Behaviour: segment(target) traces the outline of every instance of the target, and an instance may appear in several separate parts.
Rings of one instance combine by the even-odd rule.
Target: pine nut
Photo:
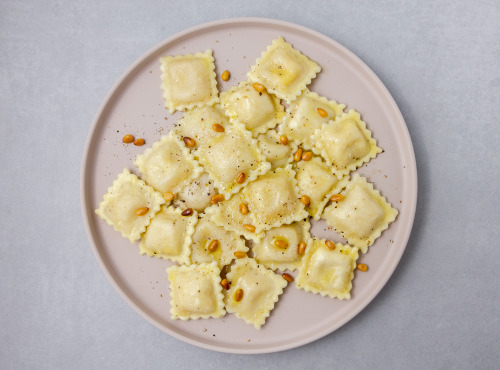
[[[166,201],[168,202],[173,200],[174,198],[174,194],[170,192],[165,192],[163,196]]]
[[[342,201],[344,198],[345,197],[341,194],[335,194],[330,197],[330,200],[335,202]]]
[[[243,227],[250,232],[255,232],[255,226],[254,226],[250,224],[244,224]]]
[[[183,140],[186,146],[190,147],[194,147],[196,144],[195,140],[194,140],[191,138],[187,137],[183,137]]]
[[[218,240],[214,240],[212,241],[211,241],[208,247],[208,250],[211,252],[215,252],[217,249],[219,244]]]
[[[287,273],[283,273],[282,276],[287,282],[292,282],[294,280],[292,276],[291,275]]]
[[[228,81],[229,79],[229,72],[230,71],[226,70],[222,73],[221,78],[224,81]]]
[[[245,180],[246,176],[245,173],[242,173],[238,175],[237,180],[236,178],[237,183],[242,184]]]
[[[298,162],[299,161],[301,160],[303,152],[303,149],[301,148],[300,147],[294,155],[294,161]]]
[[[122,143],[126,143],[128,144],[133,142],[134,141],[134,137],[132,135],[128,134],[124,136],[122,140],[124,142]]]
[[[145,144],[145,140],[143,138],[139,138],[140,139],[136,139],[134,142],[134,145],[137,146],[141,146]]]
[[[193,214],[193,210],[190,208],[188,208],[182,212],[181,215],[184,216],[189,216]]]
[[[298,246],[297,252],[299,255],[303,255],[305,252],[306,247],[306,243],[304,242],[300,242]]]
[[[331,241],[327,240],[326,239],[325,244],[330,250],[334,250],[336,247],[334,243]]]
[[[212,125],[212,129],[217,132],[224,132],[225,130],[225,129],[221,124],[215,123]]]
[[[274,244],[275,246],[280,248],[285,249],[288,247],[288,242],[284,240],[278,240],[280,239],[276,240],[275,239]]]
[[[328,115],[328,113],[323,109],[318,107],[317,110],[319,114],[322,118],[326,118]]]
[[[302,195],[300,199],[302,203],[306,206],[310,205],[310,198],[306,195]]]
[[[247,256],[247,254],[245,252],[241,251],[236,251],[235,253],[234,251],[234,256],[237,258],[243,258]]]
[[[368,270],[368,266],[365,264],[357,264],[356,268],[361,271],[364,272],[366,272]]]
[[[228,280],[224,278],[223,280],[222,278],[220,285],[221,283],[221,285],[224,289],[229,290],[230,287],[229,284]]]
[[[240,288],[238,289],[237,289],[234,296],[234,300],[237,302],[241,301],[243,297],[244,293],[244,291]]]
[[[245,203],[241,203],[239,206],[239,212],[244,215],[248,213],[248,207]]]
[[[280,141],[283,145],[287,145],[288,143],[288,139],[286,135],[281,135],[280,137]]]
[[[254,89],[260,93],[262,93],[266,91],[266,90],[265,86],[259,83],[254,83],[252,86]]]
[[[215,194],[215,195],[211,197],[211,202],[212,204],[216,204],[224,200],[225,200],[225,198],[223,194]]]
[[[308,152],[304,152],[302,156],[302,160],[306,161],[310,161],[312,159],[313,155],[314,154],[310,151],[306,151]]]
[[[148,207],[141,207],[136,210],[136,215],[138,216],[142,216],[148,213],[149,209]]]

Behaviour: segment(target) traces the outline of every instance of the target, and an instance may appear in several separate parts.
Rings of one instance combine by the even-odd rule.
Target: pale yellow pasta
[[[322,218],[326,219],[327,224],[332,227],[338,232],[352,245],[359,248],[365,254],[368,249],[381,234],[383,230],[387,229],[389,224],[394,221],[398,213],[374,187],[364,177],[354,174],[346,189],[341,193],[344,197],[343,201],[334,202],[325,209]]]
[[[186,266],[172,266],[167,269],[167,272],[170,283],[171,307],[171,318],[184,320],[195,319],[219,318],[225,315],[223,297],[220,274],[220,270],[215,262],[210,263]]]
[[[202,212],[211,205],[211,199],[213,195],[217,194],[217,189],[215,188],[214,181],[209,176],[207,172],[203,172],[199,177],[193,180],[183,188],[180,192],[176,194],[174,205],[184,209],[189,208],[193,209],[199,212]]]
[[[140,245],[140,253],[176,262],[180,264],[190,264],[191,244],[195,226],[198,220],[196,212],[189,216],[182,216],[179,208],[168,207],[164,206],[151,221],[142,237]]]
[[[98,208],[95,212],[111,226],[125,237],[129,239],[132,243],[139,239],[141,234],[149,224],[151,219],[165,202],[164,197],[143,181],[139,179],[127,169],[122,171],[104,196]],[[147,212],[143,215],[138,215],[137,211],[142,208],[147,208]]]
[[[258,146],[256,140],[252,138],[250,132],[234,127],[228,127],[225,132],[209,140],[198,148],[196,152],[200,162],[213,180],[220,193],[228,198],[259,176],[267,172],[271,166],[265,159]],[[244,181],[240,183],[236,181],[242,172],[245,176]]]
[[[371,132],[366,127],[365,122],[361,120],[359,113],[351,109],[346,113],[332,121],[323,125],[321,129],[317,130],[313,136],[314,145],[313,150],[316,154],[321,155],[329,164],[333,166],[337,175],[342,176],[354,170],[370,160],[383,150],[377,146],[376,140],[371,137]]]
[[[256,233],[286,224],[287,224],[307,218],[308,214],[299,198],[297,184],[294,178],[295,174],[290,165],[284,168],[279,168],[260,177],[243,189],[242,194],[247,202],[250,216],[252,220],[252,225],[256,227]]]
[[[235,257],[233,252],[242,252],[246,253],[248,250],[244,240],[237,234],[231,231],[227,231],[222,227],[217,225],[206,215],[202,215],[196,225],[192,240],[191,251],[191,261],[194,263],[208,263],[214,261],[218,264],[219,268],[229,265]],[[211,251],[208,246],[216,240],[217,244],[215,251]]]
[[[160,58],[161,66],[161,74],[163,94],[166,108],[172,113],[196,107],[209,106],[219,102],[214,60],[211,49],[206,52],[186,55],[170,56]]]
[[[306,87],[321,69],[319,65],[294,48],[281,37],[272,41],[272,43],[256,62],[247,76],[251,82],[258,82],[265,86],[269,92],[275,94],[278,98],[283,99],[288,103],[292,102]]]
[[[349,177],[345,176],[339,180],[332,170],[331,166],[329,166],[319,157],[314,157],[309,161],[299,161],[295,167],[297,181],[300,195],[307,195],[311,203],[306,208],[308,214],[318,221],[325,206],[332,195],[340,192],[347,184]]]
[[[271,169],[273,170],[279,167],[283,167],[290,163],[293,159],[293,154],[297,150],[298,146],[297,142],[293,141],[289,141],[287,145],[282,144],[280,141],[280,136],[275,129],[270,129],[264,134],[260,134],[257,138],[258,144],[263,154],[271,165]]]
[[[231,267],[231,271],[226,275],[230,283],[230,289],[225,292],[225,303],[227,312],[233,313],[239,318],[259,329],[265,322],[271,311],[275,305],[287,284],[286,280],[272,271],[267,269],[262,265],[258,265],[254,259],[247,258],[237,259],[235,264]],[[240,289],[244,292],[241,300],[237,301],[235,298],[236,292]]]
[[[205,142],[211,138],[221,134],[213,129],[213,124],[218,124],[225,127],[229,124],[229,117],[225,115],[224,111],[219,104],[212,106],[207,106],[186,111],[173,129],[171,130],[181,141],[184,137],[188,137],[194,140],[195,144],[191,149],[196,149],[200,144]]]
[[[221,94],[221,103],[228,116],[230,116],[232,124],[241,125],[252,133],[254,137],[277,125],[281,121],[284,116],[284,108],[277,97],[268,93],[267,91],[260,92],[254,89],[251,82],[243,80],[240,84]]]
[[[287,113],[280,128],[280,135],[287,135],[288,139],[293,139],[302,143],[302,147],[306,149],[311,149],[313,145],[312,141],[312,137],[316,129],[320,129],[324,123],[334,119],[342,114],[345,108],[345,104],[339,104],[335,101],[331,101],[324,97],[320,96],[316,93],[305,90],[295,101],[291,103],[287,110]],[[324,111],[324,117],[319,113],[318,108]]]
[[[144,180],[154,188],[162,193],[169,192],[175,193],[181,190],[193,179],[200,175],[203,170],[182,142],[171,133],[163,137],[158,141],[154,143],[152,147],[147,149],[144,153],[136,157],[135,164],[139,169]]]
[[[310,223],[307,219],[303,221],[298,221],[288,225],[283,225],[264,232],[264,237],[258,241],[253,243],[252,250],[256,261],[273,270],[283,270],[287,269],[293,271],[299,267],[302,259],[302,255],[298,253],[298,247],[301,242],[306,243],[306,245],[310,244],[311,238],[309,231],[310,227]]]
[[[352,280],[354,276],[354,271],[358,257],[358,249],[347,245],[337,244],[333,250],[329,249],[325,244],[325,239],[322,240],[314,238],[311,244],[307,249],[297,276],[295,280],[296,287],[313,293],[340,299],[350,299],[350,292],[352,288]]]

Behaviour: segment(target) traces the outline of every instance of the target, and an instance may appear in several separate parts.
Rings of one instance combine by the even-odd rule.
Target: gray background
[[[0,369],[34,368],[215,368],[394,368],[498,368],[500,361],[499,283],[500,275],[499,181],[500,55],[500,1],[338,2],[312,1],[89,1],[4,1],[0,1],[0,129],[1,139],[0,222]],[[365,61],[388,87],[405,117],[415,148],[419,177],[419,198],[416,219],[408,247],[395,273],[376,299],[353,320],[327,337],[306,346],[281,353],[247,356],[215,353],[183,343],[158,330],[133,311],[114,290],[95,260],[83,226],[80,205],[80,166],[85,140],[95,113],[109,89],[131,63],[156,44],[175,33],[207,21],[240,16],[270,17],[293,22],[319,31],[344,45]]]

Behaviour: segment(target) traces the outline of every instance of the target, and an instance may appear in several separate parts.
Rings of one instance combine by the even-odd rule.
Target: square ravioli
[[[339,180],[332,170],[331,166],[329,166],[319,157],[314,157],[309,161],[298,161],[295,166],[296,176],[300,195],[307,195],[311,203],[305,207],[309,214],[314,220],[319,220],[322,212],[330,197],[334,194],[338,194],[347,185],[349,177],[345,176]]]
[[[219,102],[214,60],[211,49],[206,52],[186,55],[168,56],[160,58],[161,66],[161,75],[163,94],[166,108],[172,113],[196,107],[209,106]]]
[[[221,134],[214,130],[214,124],[221,125],[224,129],[229,123],[229,117],[225,115],[224,111],[218,103],[217,105],[198,108],[186,111],[176,125],[172,130],[175,135],[181,140],[185,137],[191,138],[194,142],[194,145],[189,149],[197,149],[201,143],[208,141],[206,140]]]
[[[305,219],[308,215],[304,205],[300,200],[295,174],[290,165],[284,168],[279,168],[260,177],[243,189],[242,193],[248,205],[249,214],[256,233],[286,224]]]
[[[302,255],[298,251],[300,243],[304,243],[307,247],[311,240],[310,231],[310,223],[307,219],[287,225],[283,225],[279,227],[271,229],[265,232],[263,238],[253,244],[252,250],[256,261],[268,268],[274,270],[288,270],[293,271],[297,269],[301,263]]]
[[[295,281],[297,288],[310,292],[340,299],[350,299],[350,292],[352,288],[352,280],[354,276],[354,271],[358,257],[358,249],[346,245],[336,244],[334,249],[332,250],[327,247],[324,239],[320,240],[315,238],[307,250]]]
[[[95,212],[98,215],[117,231],[130,240],[132,243],[139,239],[141,235],[149,224],[151,219],[165,202],[161,194],[157,192],[143,181],[139,179],[127,169],[122,171],[104,196],[98,208]],[[143,209],[147,212],[140,215]]]
[[[281,37],[280,37],[272,41],[272,43],[256,62],[248,74],[249,81],[263,84],[268,91],[274,94],[280,99],[284,99],[287,103],[291,103],[306,87],[321,69],[319,65],[294,48]]]
[[[365,254],[368,249],[381,234],[383,230],[387,229],[389,224],[394,221],[398,213],[374,187],[371,183],[368,183],[364,177],[354,174],[346,189],[342,192],[343,200],[333,203],[325,209],[322,218],[325,218],[327,224],[332,227],[346,239],[352,245],[359,248]]]
[[[196,225],[192,240],[191,251],[191,261],[194,263],[207,263],[215,261],[221,269],[225,266],[230,264],[233,259],[235,259],[234,252],[248,252],[248,248],[245,244],[245,241],[237,234],[231,231],[227,231],[222,227],[217,225],[206,215],[202,215]]]
[[[176,195],[174,201],[174,205],[183,209],[190,208],[198,212],[202,212],[211,205],[211,197],[218,193],[213,181],[205,171],[199,177],[193,180],[188,184],[179,192]]]
[[[195,319],[219,318],[225,315],[220,274],[220,270],[215,262],[208,264],[203,264],[187,266],[179,266],[175,265],[168,268],[167,272],[170,283],[171,307],[171,318],[184,320]]]
[[[322,128],[317,130],[313,136],[314,147],[312,148],[316,155],[321,155],[327,163],[333,166],[338,176],[342,176],[356,169],[373,158],[382,151],[377,145],[376,141],[371,136],[371,132],[366,127],[365,122],[361,120],[359,113],[354,110],[350,110],[329,123],[323,124]]]
[[[265,268],[264,266],[257,264],[255,260],[250,258],[237,259],[235,264],[231,267],[231,271],[227,274],[227,278],[230,284],[230,289],[225,292],[225,303],[227,312],[233,313],[239,318],[259,329],[265,322],[271,311],[275,305],[287,284],[286,280],[272,271]]]
[[[290,139],[299,141],[305,149],[311,149],[313,145],[312,141],[312,137],[316,129],[320,129],[323,124],[335,119],[338,116],[340,116],[345,108],[345,104],[339,104],[335,101],[331,101],[326,98],[306,89],[287,109],[287,113],[280,128],[280,134],[285,135]]]
[[[181,141],[179,141],[174,135],[170,134],[156,142],[142,154],[137,156],[135,160],[135,164],[139,169],[144,180],[154,188],[162,193],[169,192],[176,194],[193,179],[200,175],[203,170]]]
[[[189,216],[181,216],[182,211],[178,208],[169,207],[163,206],[153,219],[143,235],[140,245],[140,253],[176,262],[180,264],[191,264],[190,257],[191,251],[190,246],[192,242],[192,236],[194,232],[194,228],[198,220],[196,212]]]
[[[268,129],[273,128],[280,122],[284,116],[284,107],[281,105],[280,100],[266,91],[260,92],[253,88],[252,83],[248,81],[242,81],[239,85],[232,88],[228,91],[221,94],[221,103],[228,116],[230,117],[233,124],[239,125],[251,132],[254,137],[260,133],[264,133]]]
[[[259,176],[267,172],[271,166],[265,159],[258,146],[256,140],[252,138],[250,132],[233,127],[228,127],[225,132],[209,140],[198,148],[196,152],[200,162],[213,180],[220,193],[224,195],[226,199],[238,191]]]
[[[258,135],[257,140],[258,144],[263,154],[271,165],[271,171],[279,167],[284,167],[292,161],[293,155],[298,148],[298,142],[290,141],[285,145],[281,143],[279,133],[274,129],[269,129],[266,133]]]

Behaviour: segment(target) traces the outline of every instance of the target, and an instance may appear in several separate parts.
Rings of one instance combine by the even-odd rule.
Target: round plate
[[[105,99],[90,130],[83,159],[81,181],[81,198],[86,228],[95,253],[103,269],[114,286],[126,301],[148,321],[176,338],[207,349],[235,353],[260,353],[280,351],[305,344],[329,334],[354,317],[372,300],[385,284],[398,264],[409,238],[416,208],[417,186],[416,164],[411,141],[403,117],[388,91],[372,71],[357,57],[338,43],[319,33],[291,23],[267,19],[244,18],[222,20],[201,25],[175,35],[149,51],[132,66],[115,85]],[[384,152],[357,171],[375,185],[393,206],[399,210],[398,217],[359,261],[369,265],[369,272],[356,271],[350,300],[333,299],[296,289],[293,283],[289,284],[263,327],[259,330],[230,314],[220,319],[182,321],[170,319],[170,297],[165,269],[172,264],[167,261],[139,255],[138,248],[96,216],[95,210],[115,178],[125,167],[138,174],[133,162],[136,155],[141,153],[169,130],[181,115],[170,115],[164,107],[160,85],[160,56],[186,54],[213,49],[218,76],[226,69],[231,72],[230,80],[225,82],[218,80],[220,91],[224,91],[246,79],[246,73],[269,44],[278,36],[282,36],[297,49],[321,65],[322,70],[309,86],[311,90],[358,110]],[[312,234],[339,242],[343,240],[319,221],[313,225]],[[123,144],[121,140],[126,133],[145,138],[147,144],[142,147]]]

